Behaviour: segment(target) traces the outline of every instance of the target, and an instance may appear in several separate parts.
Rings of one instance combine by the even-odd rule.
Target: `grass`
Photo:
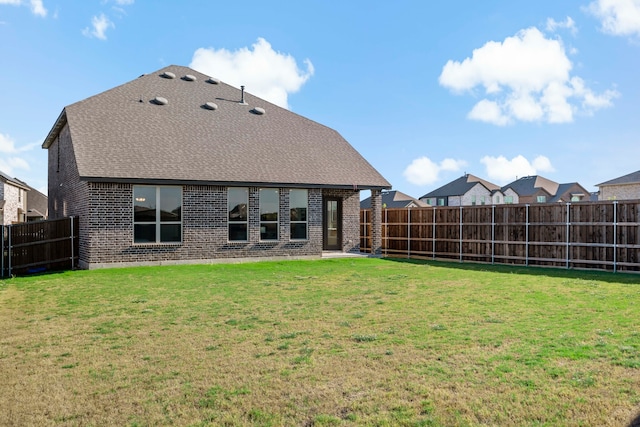
[[[640,276],[633,275],[368,259],[336,259],[332,260],[78,271],[0,281],[0,406],[4,425],[163,425],[446,426],[450,425],[585,426],[625,425],[640,409]]]

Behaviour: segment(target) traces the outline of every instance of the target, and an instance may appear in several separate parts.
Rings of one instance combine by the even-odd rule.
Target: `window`
[[[259,190],[260,220],[260,240],[278,240],[279,193],[278,189],[263,189],[265,188]]]
[[[500,204],[501,202],[500,196],[496,196],[496,204]]]
[[[443,198],[438,198],[437,203],[438,206],[444,206],[445,204],[445,199]]]
[[[228,237],[229,241],[248,241],[248,188],[228,188]]]
[[[545,203],[546,201],[546,196],[542,195],[538,196],[537,197],[537,202],[540,203]]]
[[[181,216],[182,204],[182,189],[178,187],[148,186],[134,186],[133,190],[134,204],[134,243],[181,243],[182,231],[182,220]]]
[[[481,196],[480,199],[480,203],[481,205],[485,205],[485,196]]]
[[[307,220],[308,198],[308,191],[305,189],[292,189],[290,192],[290,240],[307,240]]]
[[[504,199],[504,203],[507,204],[513,204],[513,196],[505,196]]]
[[[472,205],[476,205],[476,197],[477,196],[473,195],[471,197],[471,203]]]

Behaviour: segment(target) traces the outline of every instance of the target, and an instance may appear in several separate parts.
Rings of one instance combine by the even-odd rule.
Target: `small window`
[[[542,195],[538,196],[537,197],[537,202],[540,203],[545,203],[546,201],[546,196]]]
[[[229,241],[248,241],[248,188],[229,188],[227,193],[228,203],[228,237]]]
[[[278,231],[279,225],[278,221],[279,207],[279,193],[278,189],[263,189],[265,188],[259,190],[260,218],[260,240],[278,240]]]
[[[443,198],[439,198],[438,201],[438,206],[445,206],[445,199]]]
[[[480,199],[480,203],[481,205],[485,205],[485,196],[481,196]]]
[[[134,243],[180,243],[182,238],[182,220],[181,216],[182,206],[182,188],[178,187],[148,186],[134,186],[133,190],[134,204]]]
[[[577,202],[581,200],[581,196],[577,196],[573,195],[575,196],[571,196],[571,201],[573,202]]]
[[[499,204],[501,203],[501,199],[500,196],[496,196],[496,203]]]
[[[476,205],[476,197],[477,196],[473,195],[471,197],[471,203],[472,205]]]
[[[307,221],[308,199],[308,191],[305,189],[292,189],[290,192],[290,240],[307,240],[307,235],[308,224]]]

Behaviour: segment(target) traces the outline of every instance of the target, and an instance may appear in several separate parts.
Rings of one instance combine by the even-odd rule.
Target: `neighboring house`
[[[399,191],[382,191],[382,208],[396,208],[419,207],[428,207],[429,205],[419,200]],[[360,202],[360,209],[371,209],[371,197],[368,197]]]
[[[540,176],[535,175],[522,177],[502,187],[505,197],[505,203],[515,203],[526,204],[541,203],[564,202],[572,202],[589,201],[591,196],[588,190],[587,190],[577,182],[561,184]]]
[[[370,190],[374,201],[374,229],[380,229],[381,191],[391,185],[336,131],[186,67],[169,66],[64,108],[42,145],[48,151],[49,219],[78,215],[80,227],[80,267],[87,268],[121,265],[204,262],[222,258],[321,257],[323,250],[359,252],[359,203],[361,190]]]
[[[608,181],[596,185],[599,187],[599,200],[625,200],[640,199],[640,170]]]
[[[420,200],[432,206],[463,206],[492,204],[493,200],[493,192],[501,188],[494,184],[470,174],[465,175],[435,190],[420,197]],[[502,195],[496,195],[498,199]]]
[[[527,176],[518,179],[502,187],[502,191],[505,195],[505,203],[523,204],[542,203],[548,203],[555,196],[560,184],[539,176]]]
[[[18,179],[12,178],[0,171],[0,225],[7,225],[15,223],[26,222],[27,202],[27,194],[29,187]]]
[[[550,199],[550,202],[573,202],[590,201],[591,197],[591,193],[578,183],[574,182],[570,183],[559,184],[558,188],[555,195]]]
[[[32,187],[27,185],[29,191],[27,194],[27,206],[26,221],[29,222],[42,220],[46,220],[48,217],[48,197],[39,191]]]

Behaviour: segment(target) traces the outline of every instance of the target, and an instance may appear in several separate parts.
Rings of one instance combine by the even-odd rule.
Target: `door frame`
[[[342,251],[342,228],[343,223],[342,216],[342,198],[336,197],[328,196],[323,198],[322,207],[323,229],[323,250]],[[327,210],[327,202],[337,202],[336,210],[337,212],[337,245],[329,245],[328,240],[328,219],[326,214]]]

